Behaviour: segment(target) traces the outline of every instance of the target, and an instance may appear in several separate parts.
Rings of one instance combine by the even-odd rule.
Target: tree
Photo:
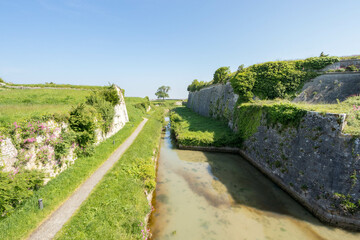
[[[164,98],[168,98],[169,97],[168,93],[170,89],[170,87],[168,86],[162,86],[158,88],[156,93],[154,94],[159,98],[163,98],[164,101]]]
[[[213,79],[215,85],[217,83],[222,83],[222,84],[226,83],[226,80],[231,73],[230,68],[231,67],[221,67],[219,68],[215,71]]]

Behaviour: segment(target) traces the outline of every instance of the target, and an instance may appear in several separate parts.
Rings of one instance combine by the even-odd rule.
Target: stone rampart
[[[263,112],[256,132],[243,142],[240,154],[307,208],[321,220],[330,224],[354,230],[360,230],[360,211],[352,203],[356,205],[360,198],[360,184],[358,178],[360,178],[360,139],[342,133],[346,118],[345,114],[322,114],[315,112],[307,112],[300,122],[299,127],[283,126],[279,123],[271,126],[265,117],[267,113]],[[229,93],[228,85],[222,86],[218,85],[189,94],[188,107],[202,115],[215,117],[226,112],[219,107],[216,115],[210,110],[213,103],[219,101],[219,106],[226,106],[229,98],[227,94],[225,98],[224,92]],[[235,121],[232,107],[229,121]]]
[[[344,101],[348,97],[355,94],[360,94],[360,72],[345,72],[343,73],[328,73],[317,77],[306,83],[303,87],[300,94],[292,101],[297,102],[320,103],[335,103],[339,100],[340,101]]]

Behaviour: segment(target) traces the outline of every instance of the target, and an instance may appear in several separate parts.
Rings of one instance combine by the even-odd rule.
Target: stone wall
[[[19,150],[17,149],[12,139],[21,139],[20,136],[3,137],[0,132],[0,166],[7,172],[17,172],[19,164],[30,170],[35,169],[42,170],[49,175],[45,182],[63,171],[76,160],[76,156],[75,151],[78,150],[78,146],[74,144],[69,149],[68,154],[60,159],[55,159],[54,155],[55,153],[54,148],[59,141],[61,142],[62,138],[61,133],[68,131],[68,125],[62,122],[57,122],[51,120],[41,123],[42,122],[29,123],[29,129],[34,128],[38,129],[41,128],[37,137],[24,140],[25,141],[29,141]],[[120,99],[119,103],[115,107],[115,114],[109,132],[105,134],[100,128],[95,131],[96,137],[96,145],[112,136],[116,133],[129,121],[124,98],[119,88],[116,86]]]
[[[324,71],[333,70],[341,68],[345,68],[349,66],[354,65],[359,68],[360,68],[360,59],[352,59],[350,60],[342,60],[333,64],[327,66],[323,69],[321,70]]]
[[[285,127],[280,124],[269,126],[264,112],[262,116],[260,125],[255,133],[244,142],[240,152],[249,161],[276,183],[306,207],[320,219],[328,223],[346,228],[360,230],[360,210],[352,214],[351,209],[347,208],[346,201],[342,196],[348,196],[350,201],[354,202],[360,200],[360,184],[356,178],[360,178],[360,140],[351,136],[341,133],[345,123],[345,114],[322,114],[308,111],[302,119],[298,127]],[[189,94],[188,107],[201,115],[216,117],[225,113],[225,107],[217,107],[217,115],[213,113],[210,106],[219,102],[219,106],[230,106],[228,99],[232,99],[232,105],[236,102],[236,96],[232,93],[233,98],[229,97],[231,92],[228,85],[224,86],[218,85]],[[235,121],[231,117],[228,121]],[[228,124],[235,129],[232,123]],[[233,113],[228,115],[233,117]]]
[[[222,85],[223,84],[214,85],[204,88],[199,91],[195,92],[189,92],[187,107],[191,109],[201,115],[220,119],[224,119],[228,122],[230,127],[233,128],[233,122],[234,114],[233,110],[236,104],[238,97],[234,92],[229,82],[228,84]]]
[[[360,211],[353,214],[343,204],[343,200],[335,194],[350,195],[353,202],[360,199],[360,183],[353,178],[360,178],[360,141],[342,133],[342,129],[344,125],[345,115],[331,114],[324,115],[314,112],[308,112],[302,120],[298,128],[291,127],[285,128],[279,124],[275,126],[268,126],[264,114],[256,133],[244,142],[242,152],[255,165],[310,210],[321,219],[332,224],[360,230]]]
[[[329,73],[321,75],[306,83],[303,87],[300,94],[292,101],[297,102],[320,103],[336,103],[338,99],[340,101],[344,101],[348,97],[355,94],[360,94],[360,72],[345,72],[343,73]]]

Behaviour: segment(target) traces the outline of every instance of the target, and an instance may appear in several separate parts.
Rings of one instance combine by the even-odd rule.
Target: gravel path
[[[84,200],[86,200],[95,186],[103,177],[107,172],[117,161],[127,149],[133,142],[144,126],[148,119],[144,119],[136,129],[114,153],[75,191],[55,212],[32,233],[28,239],[31,240],[43,240],[52,239],[55,235],[62,227],[71,217],[80,206]]]

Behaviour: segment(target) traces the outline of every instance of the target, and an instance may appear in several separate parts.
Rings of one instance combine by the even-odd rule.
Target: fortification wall
[[[356,201],[360,199],[360,184],[357,180],[360,176],[360,140],[349,135],[343,135],[342,130],[345,123],[346,114],[322,114],[314,112],[307,112],[300,122],[299,126],[283,126],[279,123],[271,126],[265,117],[267,113],[263,112],[256,132],[250,137],[244,141],[240,154],[307,208],[321,220],[334,225],[346,228],[360,230],[360,212],[350,208],[347,201]],[[220,106],[226,105],[228,98],[223,98],[221,94],[214,98],[212,93],[223,93],[228,86],[219,86],[189,93],[188,107],[204,116],[211,116],[224,115],[223,108],[218,108],[219,112],[215,115],[210,111],[210,107],[216,98]],[[231,121],[237,122],[236,118]],[[234,124],[230,124],[235,129]],[[229,115],[234,117],[233,113]]]
[[[336,70],[335,69],[345,68],[349,66],[353,65],[359,68],[360,68],[360,59],[353,59],[349,60],[342,60],[333,64],[327,66],[320,71]]]
[[[216,118],[219,119],[224,119],[229,122],[229,126],[233,129],[234,108],[238,99],[238,95],[234,93],[233,89],[229,83],[224,85],[220,84],[211,86],[200,90],[196,92],[189,92],[187,107],[191,109],[199,114],[203,116]]]
[[[292,101],[297,102],[320,103],[336,103],[338,99],[340,101],[344,101],[348,97],[352,95],[360,93],[360,72],[345,72],[343,73],[329,73],[321,75],[306,83],[303,87],[300,94]]]
[[[17,173],[19,164],[26,169],[32,170],[35,169],[43,170],[49,177],[44,181],[46,182],[63,171],[76,160],[76,151],[80,150],[78,146],[74,144],[68,149],[67,154],[59,159],[55,159],[55,146],[63,143],[62,134],[68,131],[69,126],[63,122],[55,122],[53,119],[45,122],[29,122],[27,126],[30,132],[35,131],[38,133],[38,137],[26,138],[23,141],[20,135],[3,137],[0,132],[0,165],[3,171]],[[120,99],[119,103],[114,107],[115,113],[110,129],[107,133],[103,133],[101,129],[96,129],[95,134],[96,140],[95,145],[96,145],[117,133],[129,120],[124,98],[119,88],[116,86]],[[19,140],[24,147],[16,147],[16,144],[20,144]],[[17,122],[13,123],[17,128]]]

